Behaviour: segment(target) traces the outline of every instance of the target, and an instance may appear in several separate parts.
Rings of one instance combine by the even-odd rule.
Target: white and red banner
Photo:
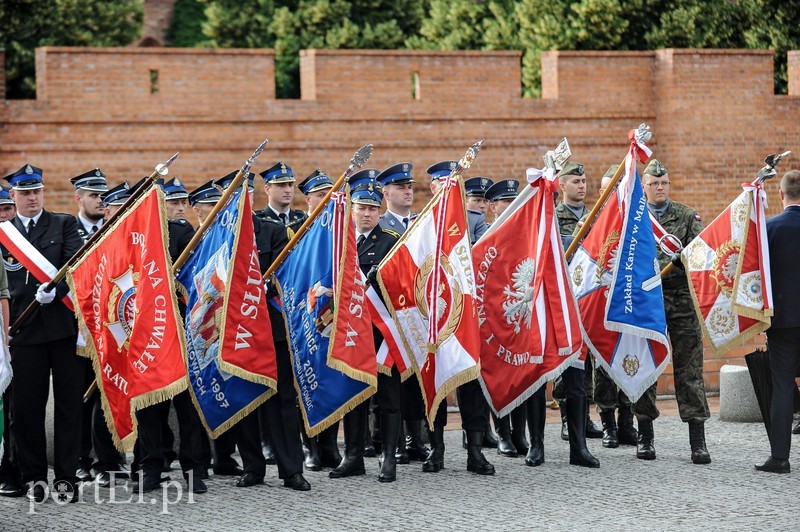
[[[474,246],[473,251],[481,342],[480,366],[481,370],[480,381],[491,408],[501,417],[517,407],[548,381],[556,378],[580,357],[583,345],[581,324],[576,301],[571,291],[554,210],[553,194],[559,190],[553,172],[528,169],[529,184]]]
[[[432,428],[438,405],[457,387],[478,377],[480,344],[475,284],[462,180],[453,175],[441,180],[442,188],[405,233],[379,267],[378,280],[387,306],[411,356],[411,361],[420,382],[428,420]]]
[[[76,303],[76,316],[87,333],[86,350],[92,361],[102,399],[102,407],[115,444],[121,450],[130,447],[136,438],[135,411],[171,398],[187,388],[186,367],[184,360],[184,336],[176,301],[174,278],[167,246],[167,224],[163,196],[160,187],[151,187],[129,210],[119,217],[81,259],[67,271],[67,279]]]
[[[396,367],[403,381],[413,373],[413,366],[407,349],[401,335],[388,310],[373,286],[368,286],[366,293],[368,305],[372,322],[381,332],[383,340],[376,354],[379,371],[390,375],[392,367]]]
[[[42,284],[50,282],[58,272],[57,268],[32,245],[26,236],[21,233],[11,221],[9,220],[0,223],[0,242],[18,262],[24,267]],[[67,309],[74,310],[74,306],[70,293],[61,298]],[[7,269],[14,266],[6,265]]]
[[[681,258],[686,270],[695,307],[705,335],[715,354],[721,354],[768,329],[773,311],[769,258],[765,220],[766,194],[761,183],[742,183],[744,191],[683,250]]]

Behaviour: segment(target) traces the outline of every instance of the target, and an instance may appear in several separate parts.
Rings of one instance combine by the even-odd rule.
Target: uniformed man
[[[198,221],[198,225],[202,224],[205,219],[211,212],[216,204],[223,195],[220,190],[213,180],[210,180],[188,193],[188,202]]]
[[[290,209],[294,193],[295,178],[291,167],[280,161],[260,174],[264,180],[264,188],[268,198],[268,206],[260,213],[260,217],[272,219],[287,227],[290,238],[297,231],[307,217],[306,213],[297,209]]]
[[[515,457],[519,454],[527,454],[530,445],[525,435],[526,413],[526,407],[522,405],[501,419],[495,416],[494,420],[498,435],[497,454],[508,457]],[[518,194],[519,183],[514,179],[505,179],[494,183],[486,189],[485,196],[489,209],[495,220],[502,215]]]
[[[379,183],[374,179],[376,170],[366,169],[353,174],[350,179],[352,208],[360,268],[374,286],[378,264],[390,251],[400,236],[397,232],[379,227],[380,209],[382,197]],[[401,422],[401,384],[399,371],[393,366],[390,376],[379,371],[376,398],[379,405],[380,429],[382,440],[379,481],[392,482],[396,480],[396,450]],[[344,417],[345,454],[339,466],[333,469],[329,474],[332,479],[364,474],[364,442],[366,435],[369,402],[365,401]],[[383,340],[379,331],[373,326],[374,345],[377,350]]]
[[[485,218],[485,214],[488,208],[488,201],[485,196],[486,191],[493,185],[493,181],[485,177],[478,176],[464,181],[470,236],[473,244],[487,231],[488,225]]]
[[[559,187],[562,200],[555,208],[555,213],[564,245],[571,242],[573,234],[586,218],[589,211],[584,202],[586,194],[586,178],[583,163],[568,161],[559,172]],[[591,355],[587,353],[585,365],[584,387],[587,400],[586,417],[586,438],[603,438],[603,432],[592,420],[589,413],[588,402],[592,400],[593,387],[593,360]],[[564,401],[566,396],[561,379],[557,379],[553,389],[553,396],[560,404]],[[561,408],[562,427],[561,438],[569,441],[566,409]]]
[[[25,491],[21,485],[19,473],[15,457],[15,445],[11,428],[12,419],[11,412],[11,387],[9,386],[3,394],[3,414],[4,428],[1,439],[4,443],[4,452],[0,466],[0,496],[17,497],[24,495]],[[6,267],[14,268],[15,264],[7,264],[0,269],[0,311],[7,328],[9,324],[9,302],[10,296],[6,271]],[[12,219],[16,214],[16,207],[9,193],[9,189],[4,186],[0,186],[0,222]]]
[[[83,420],[81,453],[79,457],[79,468],[75,475],[82,481],[90,481],[94,478],[102,487],[109,487],[111,478],[109,471],[117,472],[117,478],[127,478],[124,454],[116,450],[102,410],[99,393],[95,391],[90,399],[83,404]],[[105,208],[101,195],[108,191],[106,177],[100,169],[96,168],[70,179],[75,189],[75,200],[78,207],[76,218],[78,225],[78,231],[84,242],[88,241],[91,236],[98,231],[105,221]],[[86,374],[85,384],[87,388],[94,382],[95,376],[91,361],[85,358]],[[93,464],[90,454],[93,448],[96,459]]]
[[[101,195],[101,200],[105,209],[105,219],[109,219],[114,215],[130,196],[130,188],[131,188],[127,182],[124,182],[110,189]]]
[[[300,433],[301,429],[297,412],[297,396],[294,384],[294,376],[286,334],[286,327],[276,290],[270,281],[268,288],[268,308],[276,354],[278,377],[278,387],[275,395],[271,398],[254,413],[244,418],[239,424],[239,444],[242,457],[244,473],[236,483],[236,487],[249,487],[263,483],[266,457],[261,448],[256,451],[255,443],[261,443],[262,429],[267,433],[274,448],[274,457],[284,486],[299,491],[309,491],[311,486],[302,474],[304,460]],[[261,222],[256,227],[256,241],[261,269],[264,273],[289,242],[289,235],[300,226],[305,219],[305,215],[302,211],[290,209],[295,179],[291,169],[282,162],[259,174],[264,178],[264,188],[269,200],[268,206],[257,215]]]
[[[57,444],[54,450],[55,481],[77,499],[77,471],[81,442],[81,411],[85,377],[85,363],[76,353],[77,326],[74,315],[60,299],[68,293],[68,287],[63,282],[48,291],[22,266],[7,271],[11,298],[10,321],[14,322],[34,300],[40,305],[10,340],[13,373],[12,392],[13,429],[22,483],[29,483],[28,498],[39,503],[46,499],[48,469],[45,428],[45,407],[49,393],[51,373],[56,407],[54,437]],[[6,178],[12,187],[10,194],[17,207],[17,215],[11,220],[14,225],[49,262],[59,269],[78,251],[82,243],[74,216],[44,210],[44,187],[41,169],[28,164]],[[19,264],[4,248],[1,253],[6,264]]]
[[[305,201],[308,207],[307,214],[310,215],[326,196],[329,190],[333,187],[333,183],[328,175],[320,169],[318,167],[298,185],[298,189],[302,192]]]
[[[338,420],[315,437],[308,437],[303,429],[302,434],[305,458],[304,465],[306,470],[319,471],[326,467],[334,468],[338,466],[342,459],[337,442],[339,427]],[[302,193],[307,206],[307,215],[309,216],[325,198],[329,191],[333,187],[333,183],[328,175],[324,173],[321,169],[317,168],[297,186]]]
[[[142,473],[137,489],[144,492],[158,489],[162,480],[160,476],[163,469],[171,462],[166,454],[172,450],[172,444],[164,436],[169,429],[167,421],[171,402],[167,400],[137,411],[138,427],[138,440],[141,456],[139,463]],[[192,402],[189,390],[185,390],[173,397],[172,402],[175,408],[178,420],[180,439],[178,456],[181,468],[189,489],[195,493],[204,493],[208,490],[202,478],[208,474],[204,469],[201,442],[203,436],[199,416]],[[173,178],[167,181],[159,179],[158,184],[164,190],[169,234],[169,253],[173,263],[179,257],[193,236],[194,230],[185,218],[186,213],[188,193],[178,178]],[[185,313],[182,302],[179,306],[181,314]]]
[[[403,162],[391,166],[376,175],[376,179],[380,183],[387,208],[381,217],[379,224],[383,228],[392,230],[402,235],[417,216],[410,211],[414,200],[414,181],[411,174],[413,167],[412,163]],[[422,442],[422,429],[424,417],[424,406],[421,390],[417,379],[407,379],[402,384],[402,409],[405,431],[402,426],[398,440],[397,461],[401,464],[408,464],[411,460],[422,461],[426,460],[430,451]]]
[[[601,417],[603,431],[602,446],[608,448],[616,448],[620,445],[636,445],[638,441],[638,433],[634,425],[630,401],[626,394],[620,390],[603,367],[596,366],[594,376],[594,398],[596,407]],[[618,165],[614,164],[607,171],[601,179],[599,193],[601,196],[605,192],[617,170]],[[580,222],[574,230],[576,234],[580,227]],[[614,412],[618,408],[617,420]]]
[[[676,260],[676,267],[662,282],[668,331],[672,348],[672,360],[676,397],[681,419],[689,425],[691,458],[694,464],[708,464],[712,460],[705,443],[704,423],[710,416],[703,380],[703,347],[701,329],[692,300],[686,275]],[[670,179],[666,169],[657,159],[651,159],[644,171],[642,178],[648,208],[656,217],[667,233],[675,235],[685,247],[703,230],[699,214],[693,209],[670,199]],[[637,458],[651,460],[656,458],[653,437],[653,421],[660,414],[656,405],[656,385],[654,384],[633,406],[633,413],[637,416],[639,431],[639,444],[637,448]],[[673,260],[658,248],[659,265],[662,269]]]

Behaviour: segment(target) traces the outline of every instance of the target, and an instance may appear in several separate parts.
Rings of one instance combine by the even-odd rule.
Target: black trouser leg
[[[14,437],[12,426],[13,422],[12,407],[12,387],[9,386],[3,396],[3,409],[4,429],[2,437],[4,452],[0,466],[0,482],[10,482],[20,484],[20,475],[16,460],[16,444]]]
[[[114,445],[112,436],[107,425],[102,409],[99,391],[94,393],[94,397],[89,402],[92,406],[92,416],[91,423],[92,443],[97,459],[92,467],[98,472],[118,471],[120,465],[124,463],[125,459],[124,455],[118,451]]]
[[[266,461],[262,451],[259,424],[259,417],[257,409],[249,414],[237,423],[238,431],[238,443],[244,472],[253,474],[257,477],[264,477],[266,469]],[[264,408],[266,404],[259,407]]]
[[[296,405],[297,396],[294,386],[294,377],[287,343],[278,341],[275,345],[276,349],[278,372],[278,389],[276,394],[265,403],[264,408],[277,460],[279,478],[284,479],[303,472],[303,455],[300,434],[301,428],[298,419]]]
[[[138,425],[138,442],[140,454],[138,465],[145,477],[155,480],[159,479],[163,468],[164,460],[164,452],[162,430],[163,425],[162,420],[168,413],[170,402],[165,401],[137,411]]]
[[[180,441],[179,456],[182,472],[193,471],[199,475],[202,471],[203,464],[201,439],[205,437],[197,411],[192,403],[189,391],[187,390],[176,395],[173,399],[173,405],[175,406],[179,427]]]

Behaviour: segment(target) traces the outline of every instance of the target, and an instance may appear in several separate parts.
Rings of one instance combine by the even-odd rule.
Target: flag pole
[[[757,173],[756,178],[753,183],[753,185],[760,185],[765,181],[774,177],[777,175],[775,168],[784,156],[790,155],[791,151],[786,151],[780,154],[770,154],[765,159],[765,166]],[[661,274],[662,279],[671,273],[675,266],[673,262],[671,262],[661,270]],[[678,254],[679,257],[680,252]]]
[[[66,274],[68,269],[80,260],[111,226],[113,222],[125,213],[133,203],[146,193],[155,182],[157,178],[168,174],[168,167],[179,156],[177,152],[163,164],[157,164],[152,174],[148,176],[142,186],[138,187],[116,212],[94,233],[58,271],[50,282],[45,284],[45,291],[50,291]],[[41,306],[34,299],[9,328],[9,337],[17,332],[22,325],[35,310]]]
[[[173,270],[176,276],[182,267],[191,256],[209,228],[214,222],[217,215],[227,204],[229,200],[244,180],[253,164],[258,157],[263,151],[270,140],[266,138],[256,149],[236,174],[233,180],[223,193],[221,197],[216,203],[209,214],[204,220],[180,255],[173,264]]]
[[[278,256],[263,275],[263,279],[268,279],[280,266],[297,244],[302,236],[307,232],[311,225],[327,206],[332,194],[340,189],[355,170],[363,166],[372,154],[373,148],[372,144],[366,144],[356,151],[347,168],[329,190],[320,203],[298,229]]]

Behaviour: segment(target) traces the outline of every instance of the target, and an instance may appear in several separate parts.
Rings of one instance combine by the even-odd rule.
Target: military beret
[[[570,161],[565,163],[562,169],[559,173],[559,176],[565,176],[572,175],[583,176],[585,173],[584,169],[584,165],[580,163]]]
[[[613,178],[619,166],[618,164],[612,164],[606,172],[602,177],[605,178]]]
[[[656,159],[651,159],[644,171],[643,174],[651,175],[655,177],[660,177],[667,174],[667,169]]]

